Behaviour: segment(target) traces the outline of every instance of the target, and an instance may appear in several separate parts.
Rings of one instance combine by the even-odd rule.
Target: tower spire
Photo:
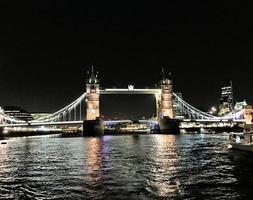
[[[162,67],[162,80],[164,81],[165,80],[165,76],[164,67]]]
[[[88,80],[87,78],[87,83],[92,84],[97,84],[98,82],[98,74],[95,75],[94,71],[94,67],[92,66],[91,65],[91,70],[86,74],[89,75]]]
[[[166,77],[165,72],[165,70],[163,66],[162,68],[162,81],[165,81],[166,79],[171,80],[171,72],[169,72],[168,77]]]

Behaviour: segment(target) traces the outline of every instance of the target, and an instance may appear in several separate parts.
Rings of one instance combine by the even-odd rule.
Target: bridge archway
[[[157,114],[156,118],[159,120],[165,117],[174,118],[173,109],[173,92],[172,81],[163,77],[163,78],[160,83],[160,88],[158,89],[135,89],[133,85],[129,85],[127,89],[111,89],[99,90],[99,80],[97,74],[95,74],[93,67],[92,67],[88,77],[86,81],[86,120],[95,120],[95,119],[100,117],[100,94],[127,94],[131,95],[136,94],[151,94],[155,95],[156,101]]]

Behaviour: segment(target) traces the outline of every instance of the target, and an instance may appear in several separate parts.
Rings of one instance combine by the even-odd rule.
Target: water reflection
[[[248,187],[253,185],[253,164],[252,153],[250,152],[236,151],[230,150],[230,153],[229,158],[232,164],[233,163],[234,163],[232,173],[236,180],[235,184],[233,186],[233,190],[237,191],[236,192],[234,196],[237,196],[237,198],[244,199],[248,199],[252,197],[253,196],[253,192],[250,188],[250,191]]]
[[[134,135],[93,137],[87,138],[35,138],[10,140],[6,145],[0,145],[0,199],[132,199],[250,199],[253,195],[251,191],[253,176],[253,160],[250,154],[231,152],[225,148],[227,137],[221,134],[219,135],[183,135],[179,136],[167,135]]]
[[[8,143],[4,144],[0,144],[0,172],[2,172],[6,170],[8,169],[8,150],[9,148]],[[7,141],[2,140],[1,142],[5,142]],[[0,173],[2,174],[4,173]]]
[[[88,198],[102,199],[103,197],[104,190],[103,189],[103,181],[102,160],[102,146],[103,148],[102,142],[103,142],[101,138],[88,138],[86,142],[84,139],[84,156],[84,185],[84,193],[89,194]]]
[[[147,172],[149,178],[147,180],[147,189],[150,193],[152,197],[173,197],[179,192],[179,188],[180,182],[177,176],[178,155],[176,149],[176,135],[154,135],[154,142],[153,151],[148,158],[149,162],[147,166],[151,166]]]

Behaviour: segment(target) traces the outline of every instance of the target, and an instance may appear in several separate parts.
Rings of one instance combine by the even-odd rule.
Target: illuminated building
[[[245,100],[241,102],[236,102],[235,107],[234,105],[234,110],[237,110],[235,111],[240,110],[241,110],[245,108],[248,104],[247,105],[246,100]]]
[[[94,120],[100,116],[99,105],[99,81],[97,77],[97,74],[95,75],[93,67],[92,68],[90,74],[90,75],[86,81],[86,120]]]
[[[162,69],[162,73],[163,75],[162,79],[160,83],[161,91],[161,93],[158,100],[158,115],[160,119],[165,118],[163,117],[168,117],[172,119],[174,118],[173,107],[173,84],[172,80],[168,79],[164,77],[164,69]]]
[[[29,121],[33,120],[33,119],[32,115],[28,112],[16,106],[7,106],[3,108],[5,114],[12,117],[20,120]]]
[[[33,113],[31,114],[34,120],[36,120],[40,118],[45,118],[51,114],[49,113]]]
[[[246,125],[247,124],[252,124],[253,118],[253,111],[252,106],[248,105],[245,107],[244,117]]]
[[[219,101],[219,115],[223,115],[232,111],[234,106],[233,93],[232,81],[231,81],[229,86],[225,86],[221,88],[221,95]]]

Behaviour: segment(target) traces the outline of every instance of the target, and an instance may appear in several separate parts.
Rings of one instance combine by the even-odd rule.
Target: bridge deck
[[[161,91],[161,89],[116,89],[112,88],[114,89],[108,89],[100,90],[100,94],[159,94]]]
[[[34,126],[45,126],[70,125],[82,125],[83,123],[83,121],[64,121],[62,122],[35,122],[31,123],[13,124],[0,124],[0,127],[17,127]],[[181,120],[181,122],[186,123],[191,123],[196,122],[206,124],[227,122],[225,123],[243,123],[246,121],[244,120],[219,120],[215,119],[207,120],[195,119],[197,120],[189,119],[183,119],[185,120]],[[130,121],[132,120],[112,120],[110,121],[104,121],[105,124],[116,123],[132,122]],[[159,122],[156,120],[137,120],[141,123],[151,123],[156,124]]]

